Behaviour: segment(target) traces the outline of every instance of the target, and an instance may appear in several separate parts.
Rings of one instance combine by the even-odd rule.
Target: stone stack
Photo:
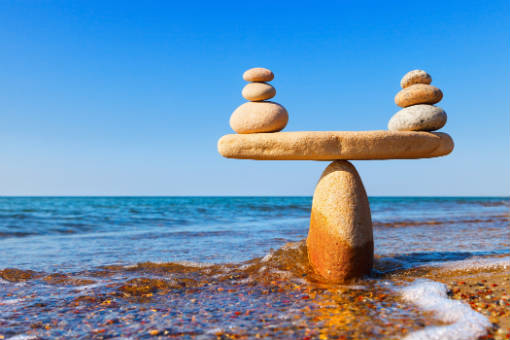
[[[232,114],[230,120],[230,125],[233,130],[240,134],[245,134],[275,132],[282,130],[286,125],[288,121],[288,114],[286,109],[282,105],[266,100],[275,97],[276,92],[275,88],[266,82],[273,80],[274,76],[273,72],[265,68],[253,68],[246,71],[243,75],[243,79],[249,82],[242,90],[242,96],[249,101],[238,107]]]
[[[431,85],[432,79],[428,73],[422,70],[414,70],[409,72],[402,78],[401,83],[402,90],[395,96],[395,103],[404,109],[397,112],[390,120],[388,124],[388,129],[395,131],[432,131],[440,129],[445,125],[447,118],[445,111],[441,108],[433,105],[439,102],[443,96],[442,91],[438,88]]]

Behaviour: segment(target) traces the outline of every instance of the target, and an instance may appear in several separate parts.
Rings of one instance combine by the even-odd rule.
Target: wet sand
[[[507,266],[485,267],[481,266],[479,267],[460,269],[446,269],[428,268],[414,269],[417,271],[422,271],[421,274],[416,273],[418,277],[424,278],[443,283],[449,288],[448,294],[450,298],[462,301],[466,303],[474,310],[486,316],[492,324],[487,335],[479,339],[510,339],[510,268]]]
[[[510,270],[492,270],[490,271],[477,269],[469,272],[461,271],[457,271],[451,272],[446,275],[438,275],[430,278],[446,284],[450,290],[451,298],[461,300],[469,304],[475,310],[486,316],[493,325],[486,337],[480,339],[510,339]]]
[[[320,283],[308,267],[305,242],[287,245],[261,258],[241,264],[198,266],[169,263],[164,264],[142,263],[135,266],[107,266],[98,271],[62,274],[53,274],[15,269],[0,270],[0,277],[7,282],[23,284],[6,286],[4,304],[11,316],[0,322],[6,331],[0,331],[0,339],[7,339],[21,332],[36,339],[61,337],[69,333],[69,327],[73,324],[77,335],[86,335],[93,340],[111,337],[192,338],[239,339],[262,338],[341,339],[399,339],[427,327],[447,325],[430,312],[424,311],[400,296],[399,289],[419,279],[427,279],[444,283],[449,289],[449,297],[464,301],[477,311],[487,316],[492,324],[488,335],[480,339],[509,339],[510,310],[509,305],[510,277],[507,257],[480,258],[477,266],[468,261],[456,262],[449,266],[425,266],[404,270],[393,270],[387,274],[352,282],[346,286]],[[44,296],[55,294],[60,290],[69,290],[67,297],[45,301]],[[378,261],[375,266],[384,270],[384,262]],[[20,322],[20,315],[27,315],[27,319]],[[493,264],[501,259],[503,266]],[[25,284],[33,288],[26,292]],[[20,301],[9,305],[10,301]]]

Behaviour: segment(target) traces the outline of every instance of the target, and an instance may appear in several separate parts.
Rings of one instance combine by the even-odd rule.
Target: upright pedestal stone
[[[313,198],[310,226],[307,243],[309,261],[314,271],[328,281],[333,282],[341,282],[368,274],[372,268],[373,260],[373,238],[371,214],[368,199],[360,177],[355,168],[350,162],[343,160],[338,160],[333,162],[325,169],[316,187]]]

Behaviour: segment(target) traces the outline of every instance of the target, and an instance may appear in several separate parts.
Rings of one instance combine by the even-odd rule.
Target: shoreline
[[[501,269],[501,271],[496,271],[486,272],[476,271],[468,273],[455,273],[449,277],[437,277],[438,281],[444,283],[448,286],[451,298],[463,301],[468,304],[474,310],[486,316],[492,324],[487,336],[480,339],[510,339],[510,270]]]
[[[467,336],[458,339],[510,339],[509,321],[510,259],[508,255],[476,258],[394,272],[385,277],[340,286],[323,284],[312,281],[304,286],[288,278],[301,279],[307,272],[304,242],[289,244],[257,261],[225,268],[221,265],[201,267],[172,263],[141,263],[134,267],[112,266],[92,275],[95,280],[131,273],[126,278],[95,288],[88,282],[72,275],[33,272],[13,269],[0,271],[0,276],[11,283],[38,280],[45,285],[67,287],[76,293],[73,301],[54,306],[54,312],[71,308],[78,313],[85,310],[96,318],[106,310],[135,302],[139,304],[137,311],[142,314],[147,310],[153,311],[151,330],[156,336],[165,331],[165,318],[169,312],[159,304],[179,301],[180,294],[171,293],[173,288],[177,289],[184,294],[186,304],[193,299],[193,305],[204,306],[199,297],[228,299],[238,295],[251,303],[268,298],[279,307],[266,309],[267,305],[260,305],[256,308],[230,310],[223,308],[221,313],[235,319],[242,314],[249,318],[256,317],[262,320],[270,320],[279,313],[300,321],[298,329],[278,324],[271,330],[257,324],[259,336],[274,336],[276,330],[295,335],[303,333],[305,337],[326,339],[342,336],[346,339],[396,337],[406,339],[440,339],[436,335],[467,328]],[[39,320],[31,324],[26,336],[48,336],[59,328]],[[31,302],[16,293],[20,286],[11,286],[12,293],[3,302],[5,308],[14,308],[20,302]],[[220,326],[220,335],[248,338],[252,335],[242,326],[232,331]],[[426,286],[439,287],[440,294],[427,290],[409,299],[404,298],[401,290],[418,288],[418,294]],[[108,323],[100,322],[96,328],[111,333],[117,330]],[[169,281],[164,276],[170,273],[181,275],[183,281]],[[432,309],[427,307],[427,303],[435,299],[439,302]],[[208,316],[198,316],[192,313],[204,323],[211,321]],[[144,334],[147,330],[142,327],[137,333]],[[1,334],[7,339],[14,334]],[[488,334],[477,338],[477,335],[484,334],[487,328]],[[294,306],[292,310],[286,310],[290,305]],[[459,307],[458,301],[466,302]],[[472,320],[475,333],[470,327]],[[40,330],[41,323],[47,328]]]
[[[451,299],[461,301],[468,305],[471,309],[485,316],[492,324],[487,331],[487,335],[477,338],[480,339],[492,339],[497,340],[510,339],[510,267],[508,263],[504,264],[500,262],[495,265],[491,265],[490,262],[480,265],[475,262],[465,261],[466,266],[458,268],[451,266],[445,266],[442,268],[433,268],[428,272],[415,276],[415,277],[427,279],[445,284],[448,289],[448,297]]]

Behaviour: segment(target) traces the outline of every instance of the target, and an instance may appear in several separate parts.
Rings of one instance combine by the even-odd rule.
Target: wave
[[[150,284],[150,278],[156,278],[155,284],[161,286],[159,279],[165,280],[171,277],[166,288],[180,288],[199,287],[205,280],[210,284],[217,284],[221,282],[231,282],[247,284],[265,284],[272,281],[282,281],[284,285],[315,283],[321,283],[321,278],[315,274],[309,264],[306,244],[306,241],[292,242],[287,243],[277,250],[271,250],[264,256],[237,263],[206,263],[190,261],[164,262],[145,262],[129,265],[109,265],[73,273],[48,273],[10,268],[0,270],[0,278],[13,282],[18,282],[36,279],[40,279],[49,284],[90,285],[96,281],[83,278],[97,278],[112,277],[116,275],[133,274],[149,278],[142,284],[146,285]],[[375,256],[372,278],[389,278],[398,276],[411,270],[420,270],[424,268],[440,267],[451,270],[466,270],[502,266],[506,268],[510,267],[508,252],[429,252],[402,254],[397,254],[393,256]],[[134,281],[130,284],[137,285],[138,281]],[[356,284],[356,280],[351,283]]]
[[[449,225],[458,224],[456,225],[471,224],[480,224],[485,223],[489,224],[503,222],[510,222],[510,214],[502,214],[498,215],[494,215],[486,218],[467,218],[445,219],[438,220],[426,219],[402,220],[403,219],[388,221],[389,222],[376,221],[372,222],[374,227],[389,228],[394,228],[416,226],[430,226]]]
[[[129,314],[136,320],[149,320],[146,313],[161,310],[165,313],[174,313],[174,318],[156,318],[151,327],[161,327],[172,334],[179,334],[191,328],[199,335],[218,337],[241,337],[254,338],[258,333],[267,338],[301,338],[343,334],[348,330],[351,338],[398,338],[407,335],[406,340],[423,339],[452,339],[478,336],[486,330],[488,324],[466,305],[447,298],[445,286],[436,282],[419,279],[397,291],[392,287],[420,276],[419,271],[407,272],[404,258],[382,279],[376,274],[372,277],[354,281],[343,285],[322,283],[309,266],[305,240],[289,243],[262,256],[244,262],[221,264],[183,261],[177,262],[144,262],[131,265],[109,265],[71,273],[49,273],[11,268],[0,270],[0,283],[6,287],[23,282],[16,290],[36,289],[22,294],[28,298],[17,303],[0,304],[0,311],[11,306],[23,307],[26,314],[38,320],[42,307],[45,315],[52,313],[72,324],[76,323],[77,330],[82,319],[81,311],[101,310],[114,316]],[[491,258],[477,258],[466,255],[467,261],[448,261],[447,270],[469,266],[484,266],[509,265],[509,257]],[[102,319],[90,319],[97,329],[105,328],[105,335],[113,336],[119,325],[105,326]],[[386,259],[376,259],[374,269],[381,271],[387,266]],[[137,327],[146,334],[148,326],[134,322],[128,327]],[[404,323],[407,334],[401,328],[387,329],[391,321],[395,325]],[[207,329],[198,329],[193,317],[200,318]],[[80,330],[75,337],[90,337],[89,330]],[[211,318],[196,313],[203,309]],[[429,317],[424,312],[434,313],[436,320]],[[317,334],[305,329],[319,329]],[[472,323],[478,327],[466,329]],[[42,300],[44,295],[50,296],[48,300]],[[212,334],[206,333],[211,329],[216,331]],[[75,317],[69,310],[77,311]],[[17,298],[8,296],[4,300]]]

